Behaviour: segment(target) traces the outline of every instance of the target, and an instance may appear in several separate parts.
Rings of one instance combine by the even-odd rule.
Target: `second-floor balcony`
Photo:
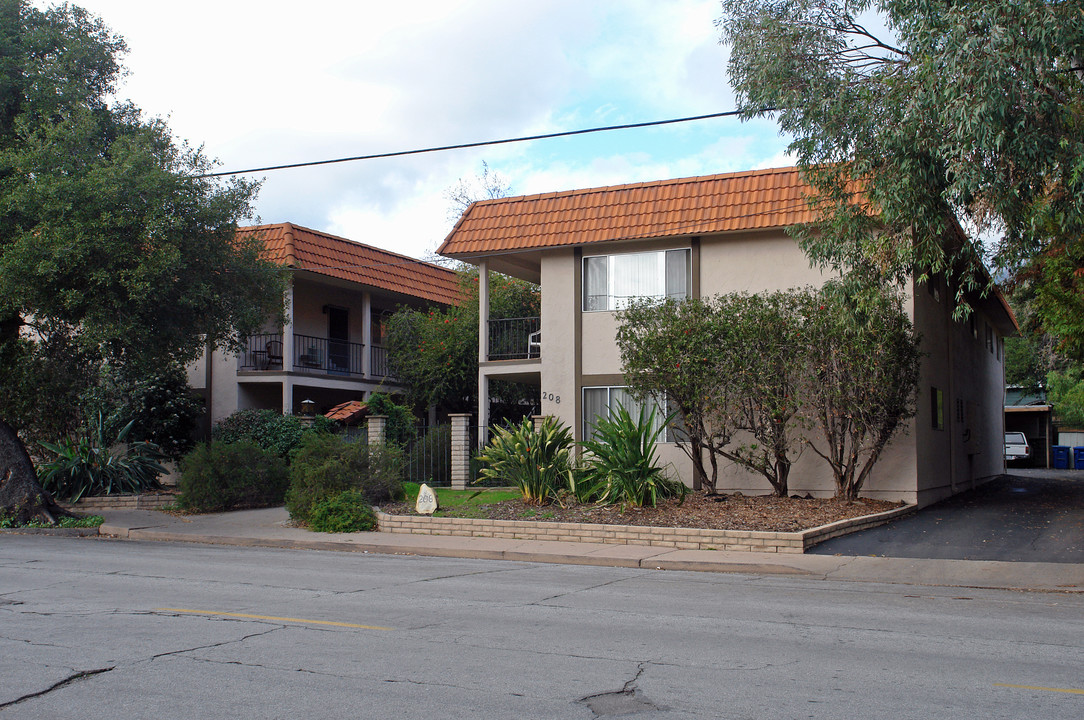
[[[293,372],[306,374],[381,379],[392,378],[388,364],[388,353],[385,347],[373,344],[367,348],[362,344],[305,335],[294,334],[292,343],[288,348],[281,333],[265,333],[247,337],[245,348],[238,358],[238,370],[260,372]]]
[[[489,320],[488,347],[487,359],[493,361],[508,360],[519,360],[539,358],[541,353],[541,326],[539,317],[525,317],[521,318],[495,319]]]

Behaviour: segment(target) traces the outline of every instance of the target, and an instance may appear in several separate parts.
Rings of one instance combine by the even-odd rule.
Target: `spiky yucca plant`
[[[639,507],[646,505],[656,506],[660,499],[677,496],[683,499],[687,489],[683,483],[668,478],[663,468],[658,465],[655,449],[657,442],[667,423],[657,423],[655,410],[641,407],[638,418],[634,419],[622,405],[607,417],[596,422],[594,438],[580,444],[589,454],[585,457],[584,478],[587,483],[599,488],[599,503],[610,504],[621,502]]]
[[[484,464],[480,472],[480,480],[491,480],[518,488],[527,503],[543,504],[557,498],[560,491],[571,486],[572,460],[571,450],[573,445],[571,431],[554,418],[547,418],[536,432],[530,417],[517,426],[496,429],[489,443],[479,457]]]

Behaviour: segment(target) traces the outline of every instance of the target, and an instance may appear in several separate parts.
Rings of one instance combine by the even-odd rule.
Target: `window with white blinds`
[[[633,300],[648,298],[663,299],[667,298],[680,299],[688,298],[690,290],[690,251],[685,249],[600,256],[584,257],[583,282],[583,311],[606,311],[619,310]]]

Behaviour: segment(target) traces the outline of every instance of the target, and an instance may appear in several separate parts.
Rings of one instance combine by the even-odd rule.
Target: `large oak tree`
[[[213,166],[201,151],[176,140],[163,120],[144,117],[135,105],[115,99],[125,45],[101,20],[70,4],[41,11],[23,0],[0,0],[0,347],[48,342],[50,333],[63,332],[79,351],[115,367],[151,369],[196,358],[208,343],[226,347],[282,310],[284,279],[280,270],[262,258],[257,238],[239,241],[234,233],[238,221],[249,217],[257,185],[239,180],[224,182],[202,176]],[[27,469],[25,449],[9,422],[0,424],[0,510],[17,510],[20,518],[53,516],[56,510]],[[0,416],[11,420],[12,400],[29,389],[13,381],[21,374],[0,367]],[[0,358],[26,357],[22,352],[0,352]],[[24,399],[17,407],[34,407]]]

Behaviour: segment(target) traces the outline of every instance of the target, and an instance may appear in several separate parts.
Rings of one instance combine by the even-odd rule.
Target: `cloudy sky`
[[[175,135],[203,148],[227,170],[386,152],[704,114],[733,109],[734,100],[725,78],[726,49],[718,44],[718,0],[379,0],[316,0],[309,3],[237,0],[189,0],[179,5],[136,0],[74,0],[96,14],[128,42],[128,76],[119,94],[153,115],[167,117]],[[663,127],[265,173],[257,207],[262,223],[288,221],[418,257],[434,250],[450,228],[447,191],[459,181],[477,177],[484,161],[510,183],[514,195],[786,165],[785,142],[770,121],[747,123],[725,118]]]

